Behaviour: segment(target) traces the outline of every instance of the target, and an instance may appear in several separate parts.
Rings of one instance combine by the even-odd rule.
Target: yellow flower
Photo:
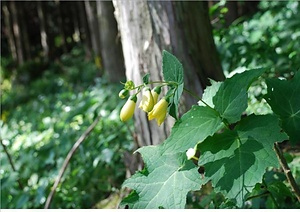
[[[150,88],[146,87],[145,89],[144,87],[141,103],[140,101],[139,109],[140,107],[143,111],[147,112],[149,112],[153,109],[154,103],[153,98],[151,93]]]
[[[155,118],[157,121],[158,126],[160,126],[165,119],[167,114],[168,103],[166,99],[164,98],[163,98],[156,104],[151,112],[149,112],[148,117],[149,120],[151,120]]]
[[[129,97],[127,101],[122,108],[120,114],[120,118],[122,122],[124,122],[132,118],[132,116],[133,116],[136,104],[137,98],[134,94],[133,96]]]
[[[161,92],[161,86],[158,86],[154,88],[151,90],[151,93],[153,97],[154,105],[157,103],[158,97]]]

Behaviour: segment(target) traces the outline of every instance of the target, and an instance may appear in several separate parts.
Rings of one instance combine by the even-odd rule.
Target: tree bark
[[[101,52],[103,67],[107,75],[110,82],[119,82],[125,80],[125,68],[123,55],[121,42],[118,34],[118,30],[116,21],[114,15],[114,9],[113,5],[111,1],[98,1],[96,2],[97,6],[97,12],[99,27],[100,40]]]
[[[162,80],[161,68],[162,58],[162,50],[165,49],[171,52],[182,61],[185,72],[185,86],[201,95],[205,86],[209,84],[208,77],[217,80],[222,80],[224,77],[222,69],[213,40],[210,22],[208,12],[207,2],[180,2],[164,1],[160,2],[156,1],[125,1],[113,0],[116,11],[116,16],[119,26],[121,34],[126,70],[126,75],[128,79],[132,80],[137,84],[142,84],[142,76],[146,73],[150,72],[152,80]],[[168,135],[173,122],[170,117],[160,128],[153,121],[148,122],[146,114],[140,110],[136,110],[134,118],[138,141],[141,146],[146,145],[157,144],[163,141]],[[193,104],[197,101],[184,93],[185,112]]]
[[[10,1],[10,5],[12,18],[13,30],[15,41],[16,46],[17,60],[19,65],[23,64],[24,62],[24,50],[22,44],[22,40],[21,36],[19,20],[18,19],[18,15],[16,7],[16,2],[14,1]]]

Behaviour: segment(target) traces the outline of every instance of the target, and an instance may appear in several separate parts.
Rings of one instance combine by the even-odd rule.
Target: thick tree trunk
[[[37,6],[38,14],[40,25],[40,29],[41,43],[43,50],[43,54],[46,60],[50,59],[49,58],[49,47],[48,38],[47,29],[46,25],[45,14],[43,6],[44,3],[40,2],[42,1],[37,1]]]
[[[165,49],[171,52],[183,62],[185,73],[185,86],[201,95],[204,87],[209,83],[208,77],[213,79],[220,80],[224,79],[222,68],[218,58],[216,49],[213,40],[208,12],[207,2],[179,2],[165,1],[161,2],[155,1],[122,1],[114,0],[113,2],[116,9],[116,16],[120,29],[122,40],[126,69],[126,76],[137,84],[142,84],[142,76],[146,73],[150,72],[152,80],[162,80],[161,70],[162,56],[162,50]],[[168,136],[172,123],[171,117],[167,121],[159,128],[154,121],[148,122],[146,114],[140,110],[136,110],[135,115],[135,125],[139,144],[143,145],[156,144],[161,142]],[[197,101],[186,94],[183,97],[186,106],[185,111],[193,104]]]
[[[20,65],[24,63],[24,50],[22,44],[22,40],[21,36],[19,20],[18,19],[18,15],[16,7],[16,3],[15,1],[11,1],[10,4],[12,18],[13,28],[14,37],[15,39],[16,49],[18,64]]]
[[[101,44],[101,54],[103,63],[103,67],[111,83],[112,82],[119,82],[125,80],[125,68],[123,55],[121,42],[120,40],[120,36],[118,36],[118,30],[116,21],[114,15],[114,9],[113,5],[111,1],[101,1],[97,0],[97,12],[99,27],[100,38]]]
[[[12,57],[14,61],[17,61],[17,57],[16,46],[14,39],[13,28],[11,21],[10,12],[6,3],[7,2],[2,2],[2,6],[4,17],[5,29],[6,37],[7,35],[9,45],[9,49],[11,53]]]

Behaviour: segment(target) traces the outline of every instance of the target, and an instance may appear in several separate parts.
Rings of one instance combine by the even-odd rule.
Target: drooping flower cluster
[[[158,126],[160,126],[164,121],[166,117],[167,113],[168,105],[169,103],[166,97],[162,98],[159,102],[158,98],[161,92],[161,86],[157,86],[151,90],[150,88],[146,86],[142,91],[142,99],[139,105],[139,108],[145,112],[148,113],[148,120],[151,120],[156,119]],[[120,119],[124,122],[132,118],[135,108],[137,100],[137,95],[139,92],[135,94],[131,96],[130,96],[125,104],[122,108],[120,114]],[[124,89],[120,91],[119,96],[120,98],[124,98],[128,94],[127,90]]]

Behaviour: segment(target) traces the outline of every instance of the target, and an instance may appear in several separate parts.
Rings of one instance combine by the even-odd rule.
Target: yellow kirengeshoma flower
[[[135,108],[137,99],[136,95],[132,95],[134,96],[129,97],[127,101],[122,108],[120,114],[120,118],[122,122],[124,122],[132,118],[132,117],[134,113]]]
[[[141,103],[140,101],[139,109],[140,107],[143,111],[147,112],[149,112],[153,109],[154,103],[153,97],[152,95],[149,87],[147,87],[143,89],[143,93]]]
[[[158,86],[154,88],[151,90],[151,93],[153,97],[154,105],[157,103],[158,97],[161,92],[161,86]]]
[[[148,120],[156,119],[158,126],[160,126],[165,119],[167,114],[168,102],[165,98],[163,98],[156,104],[151,112],[149,112],[148,116]]]

